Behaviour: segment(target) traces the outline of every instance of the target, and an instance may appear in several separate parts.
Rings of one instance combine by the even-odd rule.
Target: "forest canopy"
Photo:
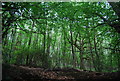
[[[33,66],[38,66],[46,68],[65,67],[70,67],[79,68],[85,70],[89,70],[102,72],[120,71],[120,9],[120,2],[114,3],[116,2],[91,2],[93,3],[88,2],[84,3],[85,2],[28,2],[3,2],[2,5],[2,45],[3,63],[22,65]]]

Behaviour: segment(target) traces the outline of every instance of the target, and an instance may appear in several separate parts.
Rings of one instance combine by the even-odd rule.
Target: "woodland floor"
[[[83,71],[78,69],[70,68],[56,69],[58,68],[54,69],[49,69],[37,68],[24,66],[8,65],[3,65],[2,68],[3,66],[3,70],[2,74],[3,80],[1,81],[51,81],[55,80],[54,81],[58,80],[60,81],[62,80],[69,81],[73,80],[72,81],[89,80],[97,80],[95,81],[102,80],[111,80],[115,79],[118,80],[120,75],[120,72],[118,72],[104,73],[89,71]]]

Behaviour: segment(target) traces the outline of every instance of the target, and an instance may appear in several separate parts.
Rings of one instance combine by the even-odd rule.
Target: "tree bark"
[[[70,23],[70,38],[71,42],[72,54],[73,64],[72,62],[74,68],[75,65],[75,56],[74,49],[73,38],[72,27]]]

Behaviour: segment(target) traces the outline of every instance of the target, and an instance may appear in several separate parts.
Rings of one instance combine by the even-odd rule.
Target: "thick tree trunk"
[[[119,22],[111,24],[110,25],[110,26],[115,28],[118,33],[120,33],[120,2],[109,2],[109,3],[112,7],[118,17],[118,20]],[[109,1],[110,0],[108,0],[108,1]]]
[[[109,2],[109,3],[112,7],[118,17],[120,18],[120,2]]]

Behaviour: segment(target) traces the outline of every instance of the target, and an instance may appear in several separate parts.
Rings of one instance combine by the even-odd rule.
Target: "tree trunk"
[[[84,43],[82,38],[80,41],[80,50],[81,48],[80,53],[80,69],[85,69],[83,56],[84,52],[84,48],[83,47]]]
[[[94,34],[94,46],[96,57],[96,64],[95,64],[97,71],[101,72],[101,70],[100,65],[101,67],[100,62],[100,58],[98,54],[97,47],[96,38]]]
[[[30,65],[32,57],[32,54],[30,57],[30,50],[26,57],[26,65]],[[30,33],[30,36],[28,44],[28,49],[30,49],[32,37],[32,33]],[[34,21],[32,19],[33,24],[32,25],[31,32],[33,30],[34,26]]]
[[[71,45],[72,53],[72,57],[73,63],[72,61],[73,67],[75,67],[75,58],[74,60],[75,56],[74,49],[73,38],[72,27],[70,23],[70,35]]]

